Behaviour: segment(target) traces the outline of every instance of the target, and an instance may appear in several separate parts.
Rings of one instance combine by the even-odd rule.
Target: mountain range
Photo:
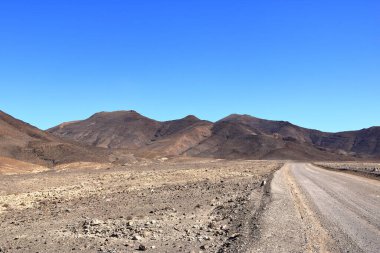
[[[376,160],[380,159],[380,127],[373,127],[356,131],[329,133],[301,127],[285,121],[276,121],[261,119],[247,115],[232,114],[216,122],[202,120],[192,115],[180,119],[169,121],[157,121],[146,117],[134,111],[99,112],[84,120],[66,122],[45,131],[39,129],[0,111],[0,156],[12,158],[37,164],[53,166],[59,164],[80,161],[108,161],[113,154],[131,153],[143,157],[183,156],[206,157],[229,159],[280,159],[303,160],[358,160],[365,159]]]
[[[375,158],[380,157],[380,127],[374,127],[357,131],[330,133],[300,127],[285,121],[274,121],[261,119],[246,115],[233,114],[214,123],[209,121],[201,120],[191,115],[181,119],[161,122],[147,118],[134,111],[98,112],[86,120],[64,123],[46,131],[61,138],[87,144],[88,145],[112,149],[116,148],[130,150],[143,155],[184,155],[234,159],[238,158],[261,159],[339,159],[366,158]]]

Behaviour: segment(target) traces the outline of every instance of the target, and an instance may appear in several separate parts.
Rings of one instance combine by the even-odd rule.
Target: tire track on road
[[[313,211],[309,206],[307,198],[304,196],[289,169],[289,165],[284,167],[285,173],[286,178],[290,187],[290,191],[297,210],[303,222],[304,227],[304,231],[306,239],[306,248],[307,252],[330,252],[333,248],[337,248],[328,232],[323,227],[318,218]]]

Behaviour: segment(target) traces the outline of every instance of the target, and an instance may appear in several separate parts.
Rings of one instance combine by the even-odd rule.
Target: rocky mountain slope
[[[2,111],[0,111],[0,157],[7,157],[42,165],[49,166],[61,163],[77,161],[95,161],[106,160],[108,151],[72,142],[67,140],[63,140],[47,132],[41,130],[24,122],[14,118]]]
[[[261,119],[246,115],[233,114],[214,123],[198,119],[194,116],[190,116],[177,120],[162,122],[156,121],[143,116],[134,111],[118,111],[97,113],[85,120],[62,124],[47,131],[61,138],[77,141],[99,147],[126,149],[146,156],[165,155],[178,155],[183,154],[191,156],[197,156],[235,159],[239,158],[262,159],[289,159],[306,160],[310,159],[327,160],[343,160],[361,158],[380,158],[380,126],[356,131],[336,133],[328,133],[300,127],[285,121],[274,121]]]
[[[374,156],[380,156],[380,127],[373,127],[356,131],[352,131],[333,133],[329,133],[311,129],[304,128],[297,126],[285,121],[273,121],[260,119],[246,115],[232,115],[220,121],[225,122],[239,122],[242,124],[247,126],[254,131],[257,131],[266,134],[278,134],[285,140],[293,140],[302,143],[308,143],[320,148],[324,148],[331,151],[337,151],[341,153],[347,153]]]
[[[145,156],[164,155],[178,155],[191,148],[210,136],[210,130],[213,124],[210,122],[198,119],[194,116],[188,116],[182,119],[163,122],[156,121],[143,116],[134,111],[118,111],[114,112],[103,112],[95,114],[86,120],[69,123],[64,123],[47,131],[59,137],[80,142],[98,147],[117,149],[127,149]]]
[[[370,156],[380,158],[380,127],[373,127],[369,128],[356,131],[351,131],[335,133],[323,133],[319,136],[314,136],[313,140],[313,144],[318,146],[327,148],[333,150],[339,150],[343,152],[347,152],[351,154],[356,154],[366,156]]]
[[[303,132],[304,130],[287,122],[270,121],[259,119],[245,115],[232,115],[216,122],[213,126],[211,136],[195,147],[187,151],[186,154],[193,156],[224,158],[234,159],[238,158],[261,159],[283,159],[306,160],[310,159],[325,160],[338,160],[347,158],[332,152],[312,145]]]

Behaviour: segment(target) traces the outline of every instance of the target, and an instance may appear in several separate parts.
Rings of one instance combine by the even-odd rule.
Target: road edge
[[[249,215],[246,227],[242,228],[242,230],[246,230],[246,234],[237,234],[239,235],[229,237],[221,246],[216,252],[221,253],[226,253],[247,252],[252,244],[260,239],[260,232],[259,221],[261,217],[264,212],[266,207],[271,201],[271,183],[274,176],[274,173],[283,168],[287,164],[285,163],[280,166],[269,174],[267,177],[262,179],[261,186],[261,196],[259,204],[251,213],[251,215]]]

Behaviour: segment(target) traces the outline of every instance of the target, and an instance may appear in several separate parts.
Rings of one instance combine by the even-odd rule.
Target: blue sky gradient
[[[14,116],[43,129],[51,127],[65,121],[83,119],[99,111],[126,110],[132,109],[157,120],[166,120],[180,118],[190,114],[213,121],[233,113],[249,114],[258,117],[277,120],[286,120],[305,127],[329,131],[353,130],[380,124],[380,1],[318,0],[215,1],[205,0],[180,1],[172,0],[99,1],[95,0],[51,0],[29,1],[0,1],[0,109]]]

